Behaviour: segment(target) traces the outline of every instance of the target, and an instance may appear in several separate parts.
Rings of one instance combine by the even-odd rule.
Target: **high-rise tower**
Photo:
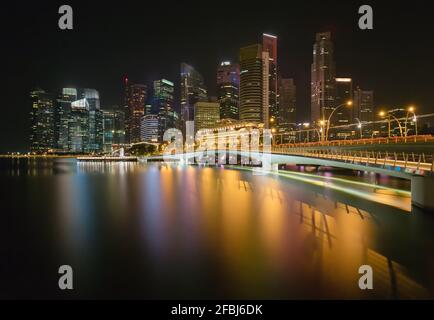
[[[228,61],[223,61],[219,66],[217,70],[217,90],[218,100],[220,104],[220,119],[233,119],[235,120],[239,118],[239,66]]]
[[[254,44],[240,49],[240,97],[239,116],[240,120],[245,121],[257,122],[258,123],[263,122],[264,117],[263,113],[264,107],[268,106],[268,100],[263,97],[265,91],[267,91],[268,85],[264,89],[263,73],[264,69],[263,62],[263,56],[262,45],[258,44]]]
[[[125,93],[126,97],[125,99],[126,103],[125,110],[125,137],[126,143],[135,143],[141,141],[141,120],[144,115],[145,111],[145,104],[147,97],[147,86],[143,84],[130,84],[127,78],[125,81]]]
[[[316,41],[313,47],[313,62],[311,66],[311,122],[316,123],[320,120],[327,120],[335,105],[335,63],[333,57],[333,45],[330,32],[316,33]]]
[[[181,105],[181,118],[183,124],[187,121],[194,121],[194,104],[199,101],[207,101],[207,91],[202,75],[193,68],[192,66],[185,63],[181,63],[181,68],[180,72],[181,80],[180,86],[181,92],[180,91]],[[184,129],[184,125],[182,125],[183,130]]]
[[[262,36],[262,47],[264,52],[268,52],[268,78],[269,82],[268,86],[269,94],[268,92],[269,110],[269,121],[277,122],[279,117],[278,100],[278,85],[277,72],[278,68],[277,59],[277,37],[273,35],[264,33]]]

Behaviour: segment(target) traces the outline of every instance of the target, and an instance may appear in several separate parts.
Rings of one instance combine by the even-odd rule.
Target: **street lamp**
[[[354,119],[358,122],[357,128],[359,128],[360,132],[360,139],[364,138],[363,137],[362,130],[362,122],[357,118]]]
[[[353,103],[352,102],[351,100],[350,100],[345,103],[340,105],[335,108],[334,108],[329,117],[327,121],[327,128],[325,134],[325,141],[329,140],[328,139],[328,134],[330,125],[330,121],[333,115],[336,111],[337,110],[342,107],[346,106],[351,107]],[[325,119],[321,120],[324,121],[324,120]]]
[[[308,128],[310,127],[310,123],[303,123],[303,127],[306,128],[307,134],[307,139],[309,142],[309,132]]]
[[[415,107],[413,106],[409,106],[411,107],[408,107],[406,116],[405,125],[405,137],[407,137],[407,126],[409,114],[412,113],[413,115],[413,120],[415,124],[415,132],[416,136],[418,135],[417,126],[417,118],[415,112]]]
[[[403,130],[400,122],[399,119],[394,116],[388,112],[387,111],[388,129],[388,136],[390,139],[391,135],[391,118],[393,118],[398,124],[400,131],[400,135],[402,138],[403,134]],[[382,111],[380,111],[379,115],[381,116],[379,117],[384,117],[386,116],[386,112]]]

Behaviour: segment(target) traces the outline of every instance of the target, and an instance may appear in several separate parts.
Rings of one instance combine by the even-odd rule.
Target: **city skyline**
[[[356,86],[375,92],[375,104],[396,108],[415,103],[421,112],[431,112],[432,93],[428,89],[434,71],[430,73],[431,65],[426,62],[427,54],[432,50],[420,33],[412,34],[412,30],[419,29],[424,19],[413,21],[414,15],[410,15],[408,20],[412,22],[397,34],[388,22],[392,22],[404,13],[398,10],[385,14],[386,7],[374,6],[376,17],[374,31],[362,31],[357,28],[357,4],[349,4],[333,9],[317,3],[316,10],[306,14],[304,5],[296,5],[293,12],[304,12],[303,17],[292,20],[288,26],[284,14],[280,13],[272,19],[268,18],[261,24],[246,23],[244,18],[228,17],[228,24],[238,30],[233,37],[228,38],[229,31],[227,27],[218,30],[212,27],[197,31],[199,35],[210,35],[181,41],[176,39],[169,25],[164,26],[157,32],[148,31],[143,33],[147,46],[130,45],[124,48],[116,43],[123,29],[118,30],[110,29],[104,34],[100,24],[89,25],[84,19],[92,10],[90,5],[76,5],[76,27],[82,31],[87,29],[88,33],[82,40],[78,39],[75,30],[69,33],[62,33],[57,29],[51,30],[46,22],[38,25],[38,29],[31,33],[41,37],[33,37],[21,47],[26,48],[32,63],[23,61],[9,81],[14,82],[19,73],[22,77],[21,85],[14,85],[12,91],[8,92],[5,100],[8,110],[15,110],[2,119],[2,136],[13,134],[14,138],[2,141],[1,151],[24,151],[28,146],[29,127],[28,112],[28,92],[35,86],[56,92],[65,87],[83,87],[96,88],[101,94],[102,108],[122,104],[122,82],[126,74],[133,82],[151,85],[153,80],[165,78],[178,84],[179,64],[184,61],[194,66],[203,76],[210,95],[216,96],[215,74],[217,64],[227,60],[238,62],[237,55],[240,47],[259,42],[258,38],[263,32],[278,35],[279,69],[283,78],[293,78],[297,87],[297,121],[309,119],[310,66],[312,62],[312,46],[317,32],[331,30],[335,49],[336,73],[350,76],[354,80],[353,90]],[[59,49],[59,54],[49,53],[53,61],[49,67],[43,56],[44,51],[43,44],[49,39],[58,41],[52,47],[56,48],[64,41],[72,51],[74,45],[95,49],[85,53],[73,54],[64,48]],[[418,57],[408,64],[402,65],[399,70],[393,67],[403,56]],[[197,7],[194,13],[209,13],[210,22],[216,19],[212,8]],[[44,10],[44,4],[37,19],[56,17],[56,11]],[[15,41],[20,41],[30,30],[15,30]],[[192,23],[187,24],[175,32],[183,34],[192,30]],[[404,38],[412,45],[398,46],[396,40],[406,35],[412,35]],[[102,8],[101,17],[113,14],[111,8]],[[20,64],[16,57],[11,57],[11,67]],[[122,10],[130,13],[131,3],[126,3]],[[130,28],[136,26],[132,18],[125,24]],[[385,62],[374,68],[372,63],[379,59]],[[176,15],[175,6],[169,10],[171,17]],[[175,94],[175,105],[179,100],[179,90]],[[108,41],[107,35],[114,36],[113,43]],[[89,44],[90,38],[97,40],[95,45]],[[197,48],[203,46],[203,52],[199,55]],[[142,25],[135,33],[148,28]],[[147,56],[137,59],[143,52],[147,52]],[[102,59],[94,52],[103,52]],[[257,16],[260,12],[253,10],[252,15]],[[234,13],[243,9],[235,6]],[[324,17],[319,13],[324,8]],[[152,47],[162,50],[147,50]],[[328,19],[326,13],[333,13]],[[153,20],[146,24],[149,28]],[[36,39],[40,41],[32,47]],[[121,52],[120,58],[114,57]],[[400,74],[405,75],[399,80]],[[26,72],[19,72],[20,68]]]
[[[275,319],[295,313],[291,309],[280,310],[288,300],[434,300],[434,84],[434,46],[431,35],[434,25],[427,2],[363,2],[359,0],[275,0],[269,3],[240,0],[232,2],[187,0],[174,2],[121,1],[63,2],[57,1],[6,4],[0,15],[3,56],[0,128],[0,186],[3,196],[2,262],[0,276],[0,300],[58,300],[129,299],[149,301],[166,318],[258,317]],[[146,316],[154,314],[151,309],[142,308]]]

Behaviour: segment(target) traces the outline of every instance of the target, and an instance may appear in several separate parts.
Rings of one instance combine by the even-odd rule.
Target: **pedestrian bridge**
[[[308,150],[280,147],[273,147],[271,151],[267,156],[271,164],[271,171],[278,170],[278,164],[284,164],[322,166],[341,168],[350,170],[370,172],[391,176],[403,179],[411,180],[411,190],[412,204],[425,210],[430,211],[434,211],[434,197],[431,192],[434,190],[434,160],[423,155],[407,154],[398,154],[363,152],[319,150]],[[252,160],[258,161],[262,161],[264,154],[260,152],[220,151],[216,149],[216,161],[222,155],[248,157]],[[166,156],[165,160],[193,163],[194,158],[203,155],[203,152],[193,152]],[[144,158],[148,161],[160,161],[164,160],[163,154]]]

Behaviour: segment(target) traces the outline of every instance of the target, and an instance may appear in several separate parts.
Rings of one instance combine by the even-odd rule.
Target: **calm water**
[[[304,175],[285,176],[281,175],[258,176],[249,171],[218,168],[182,167],[153,164],[144,165],[129,163],[105,164],[77,163],[73,160],[4,160],[0,161],[1,206],[1,224],[0,297],[9,298],[389,298],[434,297],[434,219],[430,215],[410,210],[409,197],[395,195],[385,190],[374,192],[368,188]],[[65,263],[74,268],[74,292],[62,292],[57,288],[58,267]],[[358,287],[358,267],[364,264],[371,265],[374,271],[374,291],[361,291]],[[377,177],[380,183],[408,189],[406,182]],[[352,180],[372,182],[372,175],[351,175]],[[332,174],[322,172],[326,177],[349,176],[341,172]],[[358,192],[350,194],[348,190],[358,187]],[[336,187],[326,188],[321,183]]]

